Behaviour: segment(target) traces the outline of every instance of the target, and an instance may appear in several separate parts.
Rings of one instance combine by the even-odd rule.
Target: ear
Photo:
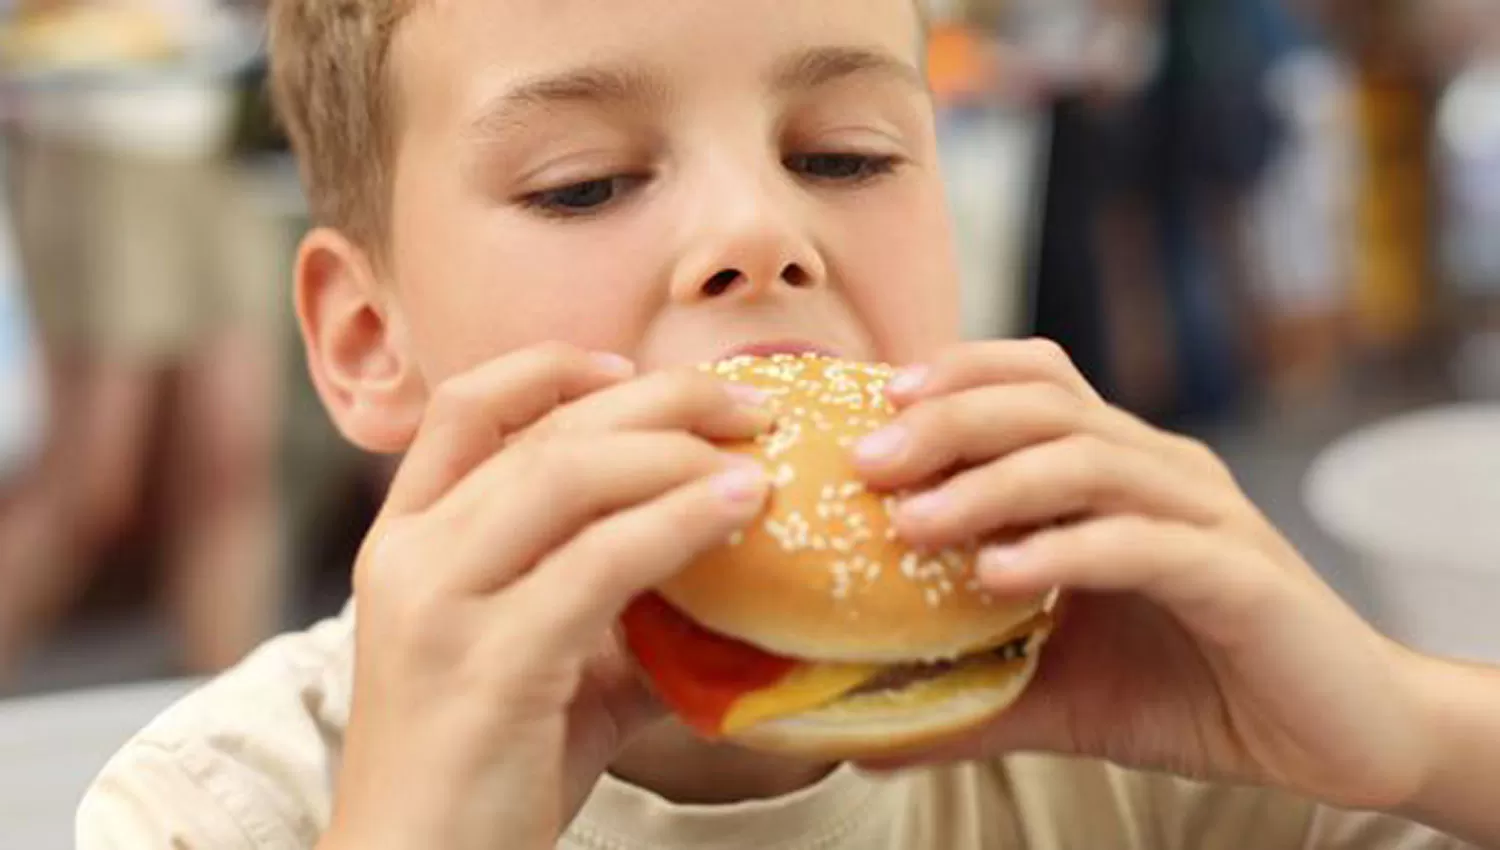
[[[412,443],[424,413],[427,390],[390,288],[382,284],[367,253],[337,231],[318,228],[304,238],[296,264],[296,309],[314,385],[338,429],[349,441],[369,452],[392,455],[406,450]]]

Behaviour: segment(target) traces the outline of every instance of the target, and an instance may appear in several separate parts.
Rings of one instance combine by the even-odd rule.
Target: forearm
[[[1424,707],[1426,729],[1436,747],[1430,777],[1413,801],[1400,814],[1484,847],[1500,847],[1500,669],[1428,659],[1414,661],[1411,677],[1413,691]]]

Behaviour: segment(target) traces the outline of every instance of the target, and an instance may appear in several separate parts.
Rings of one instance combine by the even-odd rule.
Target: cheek
[[[846,282],[848,297],[884,355],[901,363],[925,359],[960,339],[960,296],[949,219],[942,191],[924,183],[851,206],[839,241],[837,279]]]
[[[616,243],[625,241],[601,230],[522,220],[511,211],[489,209],[466,217],[435,214],[408,227],[407,249],[396,261],[402,306],[414,352],[429,379],[435,381],[473,368],[504,354],[544,342],[563,341],[588,350],[632,351],[640,333],[634,317],[644,315],[650,303],[650,281],[656,278],[646,256]]]

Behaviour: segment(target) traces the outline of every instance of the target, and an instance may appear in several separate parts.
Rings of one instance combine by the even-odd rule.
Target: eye
[[[578,182],[565,186],[531,193],[523,199],[526,204],[545,213],[563,216],[580,216],[600,211],[643,182],[643,178],[629,177],[611,177]]]
[[[813,179],[837,182],[859,183],[892,172],[898,163],[898,158],[891,156],[875,156],[859,154],[829,153],[794,155],[786,160],[786,167],[793,172]]]

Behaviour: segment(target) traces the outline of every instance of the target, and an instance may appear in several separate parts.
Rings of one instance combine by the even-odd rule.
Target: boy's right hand
[[[619,749],[657,715],[614,635],[614,622],[632,598],[664,581],[701,552],[720,544],[759,514],[770,489],[762,470],[738,464],[712,442],[750,438],[771,425],[760,398],[699,373],[664,373],[636,380],[630,363],[550,345],[499,359],[440,388],[355,567],[357,621],[354,698],[328,846],[374,848],[550,848]]]

